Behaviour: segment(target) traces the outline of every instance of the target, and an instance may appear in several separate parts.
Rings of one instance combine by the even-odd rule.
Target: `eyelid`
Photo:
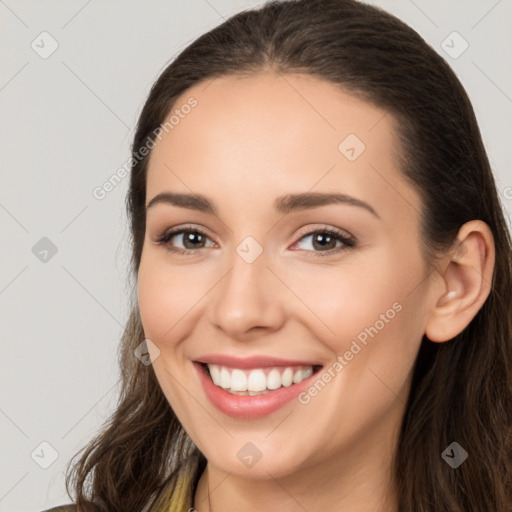
[[[333,226],[325,225],[320,225],[304,228],[300,230],[297,236],[297,242],[305,236],[308,236],[318,232],[330,232],[338,236],[343,237],[349,239],[355,239],[355,237],[347,231]]]
[[[203,235],[208,238],[213,242],[217,244],[212,236],[208,232],[205,228],[196,225],[188,224],[187,225],[177,226],[171,228],[167,228],[159,232],[155,237],[154,242],[159,243],[166,244],[169,239],[184,232],[197,232]],[[196,251],[199,249],[191,250],[192,251]]]

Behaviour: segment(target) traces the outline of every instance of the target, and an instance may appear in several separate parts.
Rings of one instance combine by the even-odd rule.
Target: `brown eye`
[[[332,235],[323,233],[317,233],[313,235],[313,246],[316,249],[334,249],[336,246],[337,238]]]
[[[356,241],[354,237],[350,236],[346,236],[343,232],[329,228],[312,231],[301,236],[297,244],[311,237],[313,243],[309,244],[312,249],[305,249],[312,252],[314,256],[325,256],[356,247]],[[341,242],[341,246],[336,247],[337,242]]]
[[[190,227],[190,228],[185,227],[165,232],[154,241],[158,244],[163,245],[167,249],[174,252],[178,252],[181,254],[188,254],[193,252],[198,249],[206,248],[205,243],[209,239],[208,235],[199,229]],[[171,240],[176,239],[183,245],[183,248],[174,246],[176,242]]]
[[[186,249],[192,249],[201,248],[201,241],[204,245],[205,239],[204,235],[196,231],[183,231],[175,234],[171,238],[177,237],[175,236],[183,235],[182,242]]]

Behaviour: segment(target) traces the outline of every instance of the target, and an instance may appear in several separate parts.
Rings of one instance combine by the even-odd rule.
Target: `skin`
[[[176,109],[193,95],[199,104],[153,147],[148,167],[146,203],[163,191],[205,194],[217,207],[217,215],[159,203],[148,209],[144,245],[138,277],[139,307],[145,334],[161,351],[152,364],[159,384],[186,431],[209,462],[196,491],[194,506],[199,512],[208,510],[208,487],[213,511],[292,511],[315,510],[396,511],[396,495],[389,474],[411,381],[413,365],[424,333],[435,343],[450,340],[470,323],[489,294],[494,262],[494,242],[487,224],[475,220],[460,228],[458,249],[440,259],[436,271],[429,273],[420,251],[419,213],[422,207],[418,194],[400,175],[396,156],[398,151],[392,115],[314,77],[261,72],[247,77],[222,77],[192,87],[175,102]],[[240,356],[264,355],[317,361],[326,368],[347,351],[359,334],[378,320],[397,302],[402,308],[322,390],[305,405],[294,400],[266,417],[251,420],[231,418],[215,408],[207,398],[190,361],[212,352]],[[273,210],[274,199],[282,195],[305,192],[341,192],[369,203],[381,218],[358,206],[331,204],[283,215]],[[164,230],[189,224],[208,233],[185,247],[183,234],[175,235],[168,244],[196,251],[186,256],[171,252],[154,241]],[[344,246],[335,240],[325,248],[315,242],[318,233],[331,226],[357,238],[357,245],[323,257],[313,255]],[[356,160],[351,162],[337,149],[341,141],[352,132],[367,146]],[[254,238],[264,251],[253,263],[247,263],[235,250],[248,235]],[[249,441],[262,453],[262,458],[249,469],[238,459],[237,452]]]

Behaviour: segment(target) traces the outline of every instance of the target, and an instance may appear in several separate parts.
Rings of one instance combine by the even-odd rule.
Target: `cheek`
[[[189,285],[184,273],[176,269],[170,270],[162,261],[159,255],[149,253],[142,259],[138,274],[137,285],[139,310],[145,337],[153,342],[159,349],[159,356],[154,361],[152,366],[156,377],[163,392],[174,411],[185,424],[190,425],[188,417],[189,409],[187,402],[189,396],[178,383],[185,382],[189,377],[181,373],[187,371],[183,364],[183,354],[180,341],[189,327],[187,313],[197,301],[197,292]],[[179,375],[178,380],[174,377]]]
[[[149,256],[142,261],[139,269],[137,285],[139,310],[146,337],[153,339],[158,343],[171,339],[171,331],[193,304],[196,296],[194,286],[179,269],[170,269],[157,258]]]
[[[314,329],[323,340],[327,340],[332,349],[342,349],[347,341],[352,339],[365,329],[380,321],[382,315],[386,318],[394,318],[407,293],[407,288],[404,281],[396,270],[390,272],[391,265],[380,257],[379,265],[358,265],[316,269],[312,267],[306,272],[293,271],[288,277],[288,282],[294,282],[294,292],[307,306],[306,315],[310,329]],[[305,309],[303,304],[301,310]]]

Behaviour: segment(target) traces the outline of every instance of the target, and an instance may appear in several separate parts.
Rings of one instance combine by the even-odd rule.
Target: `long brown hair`
[[[158,127],[165,121],[180,94],[200,82],[227,75],[248,75],[262,70],[307,74],[327,81],[386,110],[398,121],[402,175],[422,195],[421,225],[424,259],[430,267],[438,255],[451,248],[461,225],[476,218],[489,224],[495,239],[496,259],[491,293],[477,315],[460,335],[446,343],[434,343],[424,337],[415,363],[412,384],[394,461],[394,471],[400,512],[466,512],[470,510],[501,512],[512,510],[512,286],[511,239],[475,115],[464,88],[446,62],[409,26],[378,8],[353,0],[293,0],[269,2],[257,9],[240,12],[193,42],[164,70],[152,88],[140,116],[132,147],[133,159],[126,205],[131,225],[133,291],[139,267],[145,231],[146,172],[149,155],[141,158],[138,149],[155,140]],[[68,490],[72,481],[79,511],[137,511],[167,484],[183,464],[192,464],[199,475],[206,462],[181,426],[159,386],[152,367],[141,364],[133,352],[145,338],[134,292],[131,298],[131,313],[121,340],[119,361],[122,374],[122,388],[117,409],[74,466],[70,461],[65,481]],[[455,440],[470,454],[467,460],[455,470],[440,455]]]

